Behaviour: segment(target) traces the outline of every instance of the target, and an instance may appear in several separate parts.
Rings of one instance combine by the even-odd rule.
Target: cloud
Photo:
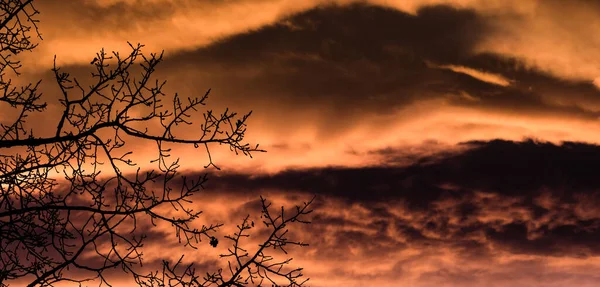
[[[459,73],[463,73],[479,80],[490,83],[502,86],[510,86],[510,81],[504,77],[500,75],[486,72],[471,68],[462,66],[450,65],[444,65],[436,67],[443,69],[447,69]]]
[[[419,145],[428,140],[451,144],[474,138],[486,140],[496,138],[519,140],[525,137],[536,137],[557,142],[568,139],[596,142],[594,136],[582,131],[598,124],[598,92],[591,83],[570,82],[531,70],[518,69],[519,61],[499,55],[472,53],[478,43],[489,31],[485,17],[477,14],[477,10],[460,9],[448,6],[425,7],[410,14],[391,9],[358,4],[347,6],[325,6],[290,16],[272,25],[223,39],[205,47],[168,58],[165,70],[185,69],[187,75],[180,78],[175,74],[168,79],[179,82],[197,81],[215,88],[223,98],[217,100],[219,105],[255,109],[255,126],[262,127],[258,137],[268,146],[288,147],[309,158],[307,154],[321,147],[328,152],[318,152],[314,159],[327,157],[326,163],[342,157],[331,151],[350,150],[365,150],[358,143],[380,147],[404,140],[411,141],[403,146]],[[466,74],[428,67],[428,61],[438,61],[447,67],[463,67],[488,73],[479,75],[479,80]],[[511,85],[499,85],[480,80],[483,75],[493,75],[504,75],[495,79],[496,83],[511,80]],[[183,90],[194,93],[193,86]],[[278,139],[284,133],[289,140]],[[379,27],[396,27],[387,30]]]
[[[227,248],[223,236],[231,232],[247,213],[259,222],[257,200],[259,194],[273,200],[274,204],[289,206],[317,194],[311,226],[289,227],[295,238],[311,243],[308,247],[290,250],[296,266],[303,266],[314,286],[358,286],[367,284],[429,286],[477,286],[491,282],[489,286],[561,286],[565,285],[592,286],[596,282],[599,250],[596,243],[600,217],[595,207],[600,200],[596,175],[600,146],[569,142],[558,145],[552,143],[531,141],[517,142],[496,140],[469,142],[456,151],[417,159],[414,164],[400,166],[386,165],[357,168],[339,167],[287,170],[271,174],[220,172],[212,175],[205,188],[192,199],[204,213],[197,224],[220,222],[226,224],[217,235],[222,241],[216,250],[203,243],[197,251],[179,246],[170,226],[161,223],[154,227],[142,225],[148,233],[144,254],[148,268],[154,268],[161,258],[175,260],[185,253],[185,263],[197,262],[199,269],[213,269],[219,266],[218,254]],[[256,246],[263,234],[257,232],[246,241],[249,246]],[[391,161],[396,161],[393,150],[380,151]],[[114,280],[127,280],[117,275]],[[198,173],[190,171],[187,175],[192,176]]]
[[[572,1],[566,5],[559,1],[534,2],[535,9],[527,13],[513,15],[509,17],[493,17],[489,23],[493,27],[490,35],[478,45],[477,52],[484,52],[493,53],[521,59],[527,68],[541,70],[567,80],[591,82],[599,76],[598,63],[600,56],[596,48],[600,39],[594,36],[598,34],[598,3],[591,1]]]
[[[418,231],[413,239],[458,240],[487,238],[510,242],[509,246],[516,246],[518,242],[530,244],[528,252],[538,254],[537,248],[554,255],[569,254],[571,246],[587,246],[592,255],[596,253],[592,241],[588,241],[584,234],[593,238],[600,214],[593,212],[590,203],[598,201],[598,183],[595,179],[594,166],[599,163],[600,148],[593,145],[566,143],[559,145],[529,141],[522,142],[493,141],[469,143],[471,149],[404,167],[334,168],[283,171],[274,175],[255,175],[251,176],[221,174],[209,182],[209,190],[225,190],[229,192],[259,192],[263,190],[285,190],[304,193],[314,192],[326,197],[339,198],[358,209],[337,214],[339,218],[327,216],[333,222],[344,219],[346,223],[356,222],[347,216],[372,219],[369,223],[358,225],[376,227],[373,221],[401,215],[404,209],[411,217],[403,218],[404,224]],[[562,244],[559,240],[570,240],[570,244]],[[573,236],[578,232],[582,234],[575,240]],[[346,210],[343,208],[332,208],[328,210]]]
[[[555,144],[531,141],[518,142],[491,141],[466,143],[470,149],[421,161],[408,167],[334,168],[284,171],[273,175],[250,175],[221,173],[212,178],[207,188],[217,193],[248,195],[267,192],[271,194],[297,194],[316,193],[318,198],[313,224],[304,232],[311,244],[299,259],[301,263],[319,262],[318,266],[306,269],[316,275],[316,286],[335,286],[347,284],[364,284],[378,282],[385,285],[410,284],[417,286],[432,286],[443,283],[447,286],[479,286],[487,281],[494,286],[562,286],[568,283],[591,287],[596,278],[598,248],[594,238],[598,236],[600,214],[594,211],[600,195],[594,173],[600,151],[599,146],[577,143]],[[540,275],[549,280],[535,281]]]
[[[189,96],[204,94],[208,88],[214,88],[208,105],[216,111],[229,107],[240,112],[253,110],[247,138],[264,146],[269,152],[247,162],[215,148],[214,159],[226,168],[257,169],[272,172],[291,167],[366,166],[381,163],[381,158],[368,152],[388,148],[429,153],[452,149],[454,144],[465,141],[496,139],[519,140],[529,137],[557,142],[569,140],[599,143],[600,137],[588,131],[597,128],[600,109],[599,92],[590,81],[565,81],[560,77],[533,69],[525,69],[523,60],[494,53],[478,53],[478,46],[496,29],[490,24],[490,14],[496,8],[508,14],[529,15],[531,8],[517,6],[513,9],[500,3],[492,7],[476,2],[430,6],[378,6],[364,4],[345,4],[341,2],[283,14],[253,28],[241,29],[202,45],[172,50],[158,69],[157,78],[168,80],[166,92]],[[160,10],[155,2],[144,7],[118,1],[109,5],[99,6],[92,1],[66,9],[80,16],[90,13],[108,25],[123,26],[125,36],[135,21],[119,24],[122,18],[110,16],[132,10],[130,18],[139,18],[141,33],[153,27],[155,21],[168,21],[185,6],[190,14],[204,6],[186,2],[180,7],[169,3]],[[42,116],[30,119],[31,125],[48,127],[52,114],[59,114],[58,93],[50,73],[42,73],[42,88],[51,108]],[[205,154],[192,149],[173,148],[178,152],[195,155],[191,161],[182,162],[185,168],[198,169],[198,162],[207,160]],[[63,67],[84,83],[89,71],[86,64]],[[140,159],[155,155],[151,145],[133,143]],[[224,11],[251,4],[244,2],[232,2],[230,6],[217,6]],[[31,73],[19,78],[23,82],[37,79],[40,75]],[[458,69],[462,72],[430,67],[427,63]],[[48,2],[40,9],[56,9]],[[48,26],[58,30],[53,22],[49,18]],[[478,75],[473,71],[486,71]]]

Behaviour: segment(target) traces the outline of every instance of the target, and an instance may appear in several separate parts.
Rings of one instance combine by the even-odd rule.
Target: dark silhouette
[[[288,238],[288,229],[291,223],[309,223],[305,218],[310,212],[311,200],[286,213],[283,208],[276,212],[271,209],[271,203],[261,197],[263,223],[269,231],[255,253],[248,253],[239,240],[246,237],[255,224],[246,216],[235,234],[224,237],[232,245],[222,257],[230,268],[197,274],[194,265],[164,261],[162,270],[153,272],[141,271],[143,242],[150,230],[138,227],[143,222],[151,227],[159,222],[171,224],[181,243],[194,248],[203,240],[215,248],[220,243],[215,234],[221,224],[204,225],[200,228],[192,227],[192,223],[202,213],[192,208],[192,196],[201,190],[207,176],[191,178],[178,175],[178,159],[171,160],[171,146],[175,144],[192,145],[208,152],[208,166],[216,167],[210,156],[209,143],[228,145],[233,152],[249,156],[263,150],[244,142],[246,122],[251,113],[240,116],[228,110],[218,114],[209,110],[203,113],[198,136],[191,133],[189,128],[201,107],[206,103],[209,93],[199,98],[183,98],[177,95],[167,96],[161,91],[165,83],[151,78],[163,55],[142,53],[143,45],[130,45],[132,51],[125,55],[100,51],[91,62],[94,71],[89,84],[84,84],[63,71],[54,64],[53,72],[62,96],[62,112],[53,127],[53,119],[45,119],[44,129],[35,129],[27,125],[28,116],[45,112],[47,106],[38,90],[39,82],[18,88],[14,86],[6,73],[17,75],[20,64],[13,56],[36,48],[31,37],[40,37],[35,17],[38,13],[31,0],[9,0],[0,2],[0,108],[7,113],[0,118],[0,286],[8,286],[12,281],[31,286],[48,286],[61,281],[81,283],[96,280],[101,284],[110,284],[106,271],[120,269],[131,276],[141,286],[239,286],[273,284],[279,286],[302,286],[305,282],[301,268],[288,268],[291,259],[276,261],[266,250],[286,252],[286,245],[307,245]],[[157,145],[156,170],[142,171],[131,158],[128,142],[153,142]]]

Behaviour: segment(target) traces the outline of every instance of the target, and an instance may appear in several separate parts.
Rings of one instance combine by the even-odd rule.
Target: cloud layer
[[[430,286],[592,286],[597,280],[598,237],[600,216],[596,208],[600,195],[594,171],[599,163],[600,146],[575,143],[555,144],[535,142],[492,141],[470,143],[467,151],[438,158],[423,158],[420,163],[405,167],[353,168],[332,168],[289,171],[270,176],[222,174],[209,181],[208,189],[242,197],[252,194],[317,194],[319,199],[313,224],[305,233],[311,240],[311,247],[298,258],[302,262],[320,262],[306,270],[314,272],[316,286],[359,286],[367,284]]]

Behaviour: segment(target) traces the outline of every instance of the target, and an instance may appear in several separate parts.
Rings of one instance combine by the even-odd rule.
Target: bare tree
[[[50,286],[59,281],[82,282],[95,280],[101,284],[111,284],[105,273],[109,270],[120,269],[129,274],[141,286],[242,286],[270,284],[278,286],[301,286],[307,281],[302,278],[302,268],[288,268],[291,259],[275,260],[268,250],[286,252],[286,245],[306,245],[288,238],[288,226],[294,223],[306,223],[312,201],[305,202],[288,215],[282,208],[275,217],[270,204],[261,197],[263,225],[271,231],[252,254],[242,246],[242,240],[255,225],[246,217],[233,235],[224,237],[233,245],[223,256],[228,268],[197,275],[193,264],[164,261],[162,270],[146,273],[141,271],[143,243],[146,233],[137,226],[145,220],[170,224],[182,244],[195,248],[203,239],[213,246],[218,244],[216,233],[221,224],[196,226],[192,223],[202,214],[190,199],[203,188],[207,176],[190,178],[178,174],[179,160],[170,158],[172,145],[188,145],[203,149],[209,158],[207,167],[215,166],[210,155],[209,144],[227,145],[234,153],[250,156],[263,150],[244,141],[248,113],[240,116],[226,109],[223,113],[199,110],[206,104],[209,92],[198,98],[183,98],[178,95],[168,96],[162,92],[165,82],[152,78],[156,68],[163,58],[163,54],[143,54],[141,45],[130,45],[131,51],[126,54],[99,52],[90,64],[93,70],[89,85],[82,84],[54,64],[53,72],[62,97],[60,101],[62,111],[52,129],[36,130],[28,126],[28,116],[45,112],[47,106],[39,90],[39,82],[16,88],[7,73],[17,75],[21,63],[14,58],[17,54],[36,48],[31,37],[40,37],[35,17],[38,13],[31,0],[4,0],[0,5],[0,109],[12,111],[14,118],[0,117],[0,286],[8,286],[13,280],[26,281],[28,286]],[[146,171],[136,166],[126,142],[156,143],[155,169]],[[197,135],[190,133],[190,126],[196,127]],[[201,123],[194,124],[196,117]]]

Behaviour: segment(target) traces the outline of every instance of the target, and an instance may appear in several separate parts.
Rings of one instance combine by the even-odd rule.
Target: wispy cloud
[[[503,86],[503,87],[510,86],[510,80],[501,75],[483,71],[463,66],[455,65],[441,65],[437,66],[433,66],[443,69],[447,69],[459,73],[465,74],[482,81],[493,84]]]

